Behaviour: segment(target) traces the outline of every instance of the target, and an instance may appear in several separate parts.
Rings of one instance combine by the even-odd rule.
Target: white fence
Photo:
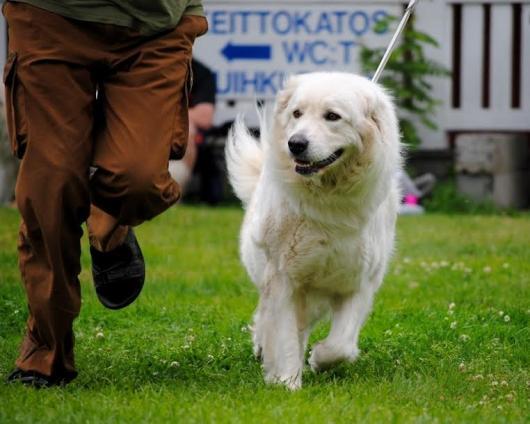
[[[446,130],[481,130],[530,131],[530,2],[474,2],[468,1],[456,3],[448,3],[446,7],[451,9],[450,18],[452,38],[452,67],[454,74],[451,97],[446,99],[447,115],[445,122]]]

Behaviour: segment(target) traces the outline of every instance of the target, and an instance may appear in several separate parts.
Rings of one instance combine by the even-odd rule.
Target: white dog
[[[359,353],[357,345],[360,330],[372,306],[374,294],[380,286],[393,251],[396,217],[400,198],[397,181],[397,172],[401,166],[400,144],[397,121],[392,102],[381,87],[360,76],[334,72],[304,74],[290,78],[278,96],[272,118],[261,116],[261,138],[259,142],[251,136],[241,120],[237,121],[229,137],[226,150],[227,162],[231,183],[246,209],[240,240],[241,257],[249,275],[259,290],[260,300],[254,317],[253,336],[255,354],[263,360],[266,382],[282,383],[291,389],[301,388],[304,356],[311,326],[331,309],[332,325],[328,338],[314,345],[308,362],[315,371],[327,368],[341,361],[354,361]]]

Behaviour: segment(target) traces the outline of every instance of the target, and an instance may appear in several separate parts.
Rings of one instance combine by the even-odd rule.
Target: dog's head
[[[364,77],[346,73],[330,72],[332,73],[310,73],[291,77],[277,97],[275,112],[273,146],[277,159],[284,171],[296,174],[298,180],[329,181],[352,179],[372,164],[377,163],[378,167],[384,167],[386,163],[399,163],[399,138],[397,122],[391,101],[381,88]]]

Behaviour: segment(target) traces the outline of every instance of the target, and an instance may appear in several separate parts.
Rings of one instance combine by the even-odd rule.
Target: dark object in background
[[[204,138],[201,144],[198,145],[198,156],[189,190],[186,194],[185,201],[190,202],[203,202],[212,206],[236,199],[231,192],[227,183],[227,176],[224,150],[226,138],[232,122],[227,122],[222,125],[214,128],[204,133]]]
[[[214,74],[205,66],[200,62],[192,58],[192,69],[193,81],[189,101],[189,109],[201,103],[208,103],[215,104],[216,100],[216,83]]]
[[[454,152],[449,149],[412,149],[406,151],[406,160],[407,168],[412,176],[422,175],[420,174],[430,173],[434,174],[437,180],[447,180],[453,175],[454,159]]]
[[[223,142],[220,150],[214,136],[216,130],[211,130],[205,132],[201,131],[202,140],[197,147],[197,160],[193,172],[199,179],[199,196],[200,200],[214,206],[223,200],[224,174],[224,144]],[[216,84],[214,74],[205,66],[200,62],[196,60],[192,60],[193,83],[192,90],[190,94],[190,109],[201,103],[208,103],[215,104],[216,98]]]

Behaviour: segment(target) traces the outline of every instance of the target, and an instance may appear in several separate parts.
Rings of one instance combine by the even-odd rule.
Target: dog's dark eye
[[[299,110],[297,109],[293,111],[293,117],[296,119],[300,118],[302,116],[302,112]]]
[[[327,112],[324,117],[327,121],[336,121],[341,119],[341,116],[336,113],[332,112]]]

